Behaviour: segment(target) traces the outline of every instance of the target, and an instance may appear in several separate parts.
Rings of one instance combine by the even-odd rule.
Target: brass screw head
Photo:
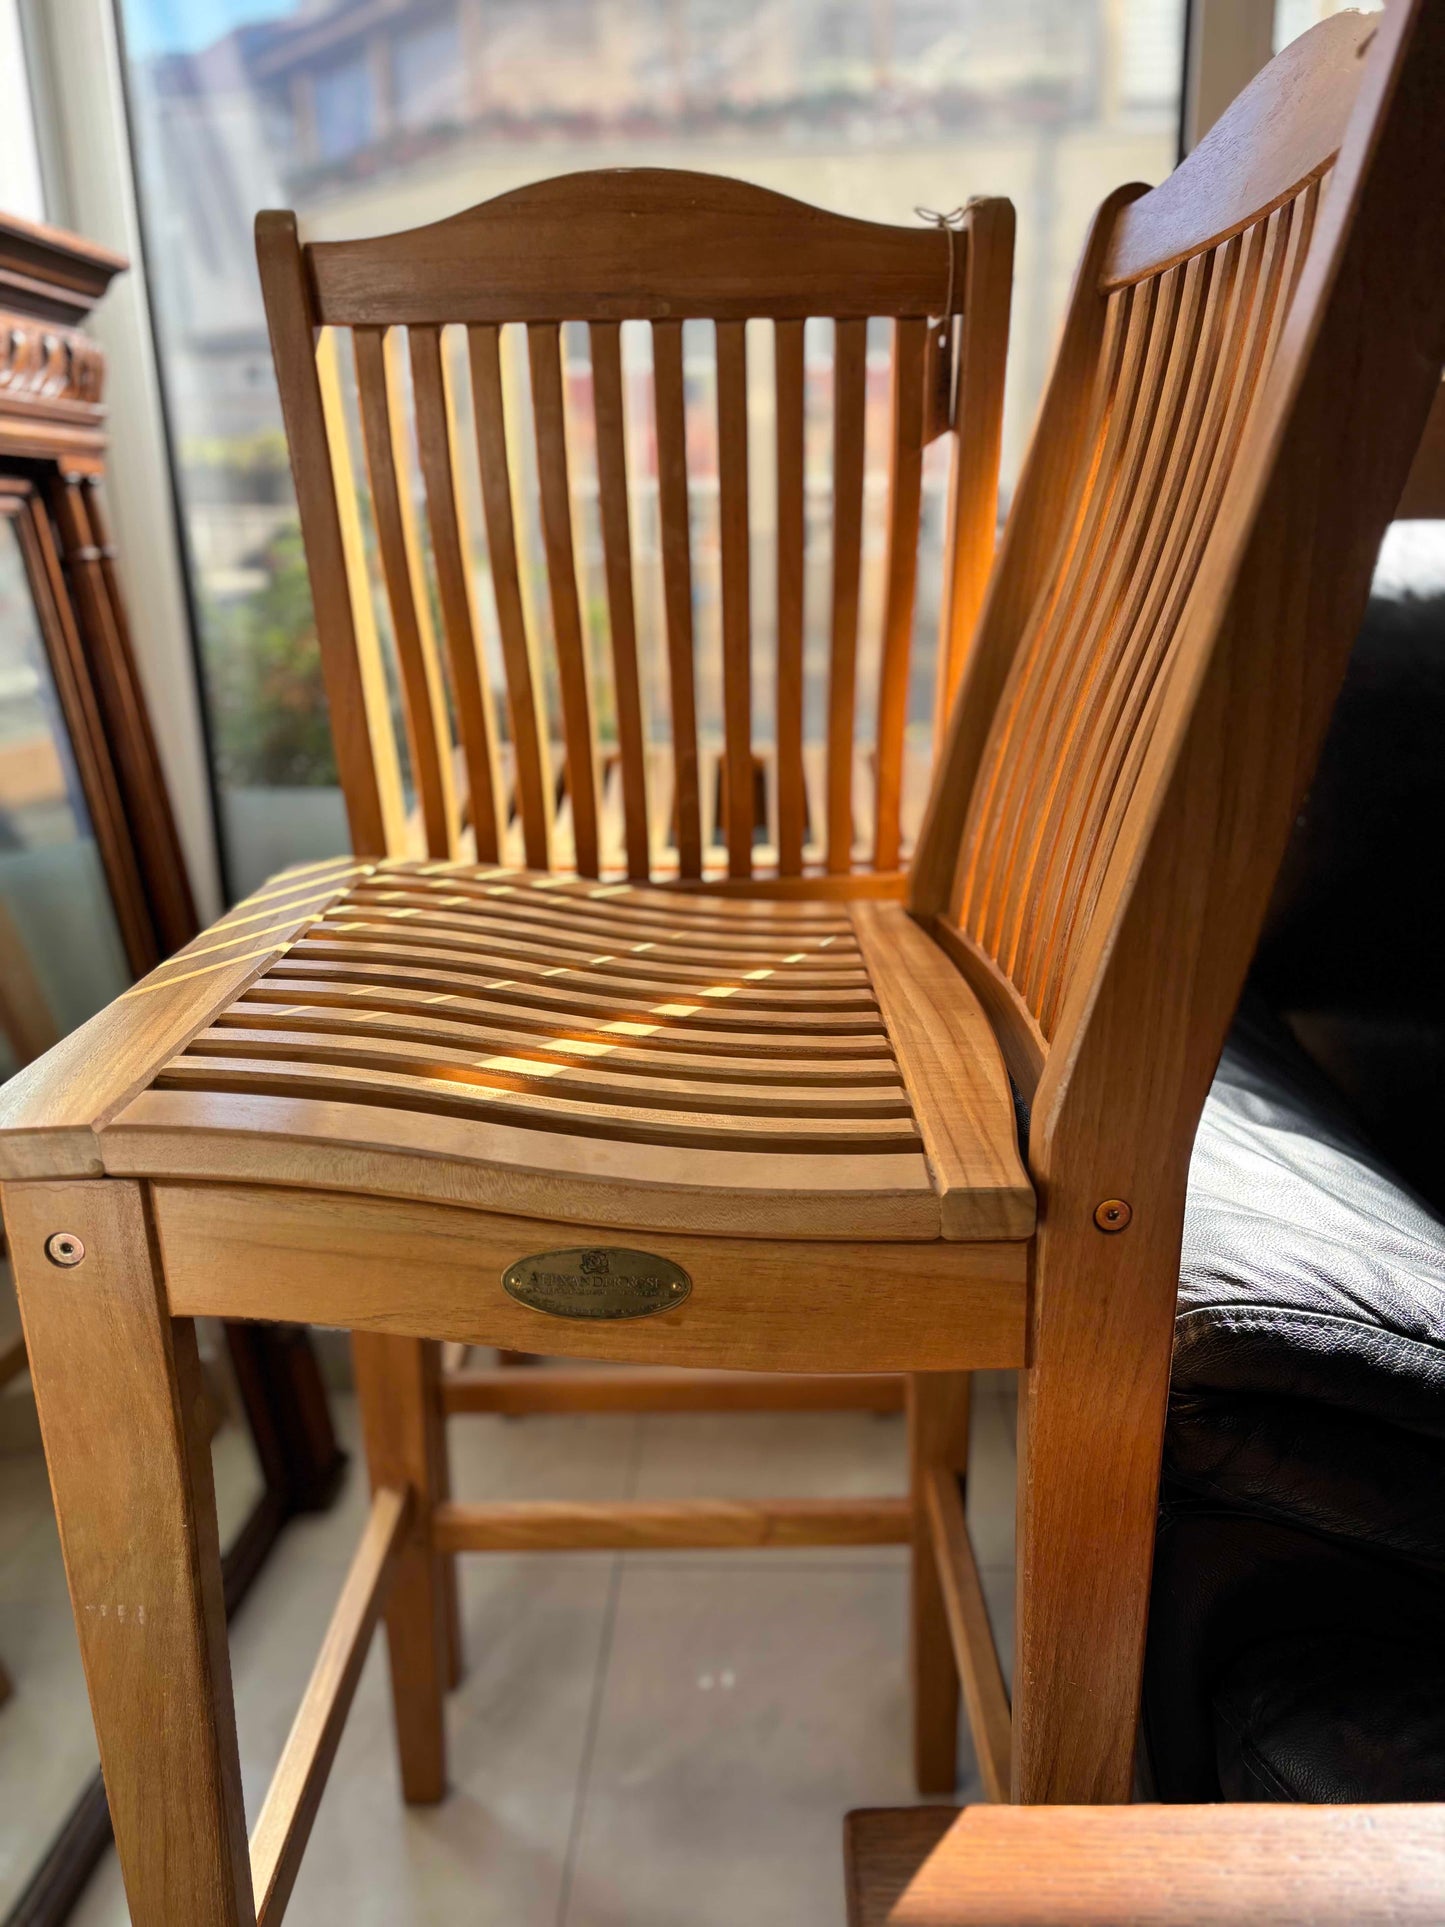
[[[1099,1204],[1094,1211],[1094,1222],[1101,1231],[1108,1233],[1116,1233],[1125,1229],[1132,1220],[1132,1209],[1128,1202],[1121,1199],[1107,1199]]]
[[[71,1268],[81,1263],[85,1256],[85,1245],[78,1235],[67,1232],[57,1232],[48,1237],[44,1247],[45,1255],[52,1264],[62,1268]]]

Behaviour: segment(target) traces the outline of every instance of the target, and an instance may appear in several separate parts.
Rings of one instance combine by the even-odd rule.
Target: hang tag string
[[[945,233],[948,241],[948,265],[946,293],[942,317],[946,325],[952,318],[956,268],[957,237],[965,225],[969,204],[963,204],[946,213],[921,206],[915,207],[915,215],[921,220]]]

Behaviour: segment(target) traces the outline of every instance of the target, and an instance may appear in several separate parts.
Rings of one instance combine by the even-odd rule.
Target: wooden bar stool
[[[301,250],[291,215],[262,215],[257,240],[355,852],[477,859],[573,874],[744,888],[763,877],[812,895],[900,895],[900,856],[916,822],[993,556],[1014,218],[1006,201],[975,202],[941,232],[848,220],[730,180],[634,169],[542,182],[416,234]],[[527,1375],[469,1366],[461,1345],[440,1360],[390,1347],[400,1395],[419,1370],[424,1400],[445,1412],[900,1409],[902,1378],[618,1369]],[[448,930],[401,897],[333,933],[388,969],[419,953],[445,964]],[[870,421],[890,434],[881,630],[876,670],[864,615],[865,451]],[[553,922],[531,915],[480,947],[499,971],[582,968]],[[776,595],[766,611],[751,598],[749,505],[762,449],[776,501]],[[805,720],[805,601],[827,596],[826,741]],[[640,932],[637,954],[592,960],[606,993],[656,995],[655,949]],[[479,506],[505,701],[497,714],[471,565]],[[378,625],[390,631],[416,809],[405,810]],[[921,614],[939,631],[933,686],[910,700],[911,635]],[[946,443],[946,499],[924,529],[924,458],[932,443]],[[675,948],[668,986],[710,985],[713,960]],[[830,581],[809,558],[808,522],[824,510],[832,528]],[[449,1676],[461,1675],[460,1631],[448,1572]],[[715,573],[719,623],[709,626],[694,595]],[[764,1009],[767,967],[754,957],[760,988],[734,1007]],[[869,356],[870,317],[884,320],[892,340]],[[865,1091],[854,1107],[881,1120],[888,1102]],[[594,513],[601,558],[579,553]],[[878,677],[871,731],[862,681]],[[798,996],[830,987],[794,971]],[[584,1066],[581,1093],[611,1098]],[[716,534],[699,511],[715,489]],[[375,529],[375,557],[363,553],[362,524]],[[673,1109],[682,1089],[648,1091]],[[711,339],[684,341],[688,317]]]
[[[812,1543],[912,1535],[919,1780],[951,1787],[959,1672],[989,1785],[1024,1802],[1128,1798],[1189,1145],[1218,1050],[1445,353],[1445,149],[1437,136],[1445,39],[1441,0],[1398,0],[1382,15],[1337,17],[1284,53],[1168,183],[1111,196],[1092,229],[1033,447],[959,690],[903,903],[784,883],[770,900],[436,859],[344,861],[279,878],[12,1083],[0,1099],[0,1167],[33,1375],[128,1897],[138,1922],[276,1922],[285,1906],[375,1618],[386,1609],[404,1784],[409,1799],[442,1796],[447,1555],[484,1548]],[[469,1506],[447,1498],[433,1340],[545,1349],[562,1328],[567,1352],[639,1366],[910,1373],[913,1492],[892,1511],[839,1505]],[[208,1465],[197,1425],[196,1315],[310,1320],[354,1329],[374,1499],[369,1524],[247,1852]],[[638,300],[622,258],[596,259],[597,219],[578,220],[568,255],[538,196],[525,247],[505,248],[506,201],[409,238],[309,249],[293,276],[293,325],[435,328],[441,288],[471,328],[485,393],[493,328],[512,318],[458,263],[499,259],[542,317],[533,386],[545,398],[557,362],[551,322]],[[1021,1370],[1020,1528],[1013,1706],[1003,1696],[958,1487],[970,1369]],[[375,659],[359,646],[332,691],[344,764],[374,769]],[[736,319],[742,246],[682,249],[696,310]],[[318,429],[295,444],[304,501],[326,503],[337,450]],[[941,306],[937,249],[926,277],[900,281],[900,309]],[[347,491],[336,491],[336,568],[317,587],[340,603]],[[797,243],[798,311],[814,307],[819,257]],[[722,473],[723,525],[737,530],[737,445]],[[1029,1119],[1026,1167],[1015,1144],[1015,1094]],[[730,712],[738,735],[748,714],[734,664]],[[745,868],[745,823],[732,822],[729,862]]]

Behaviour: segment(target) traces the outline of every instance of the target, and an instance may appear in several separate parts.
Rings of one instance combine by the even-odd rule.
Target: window
[[[129,86],[156,317],[203,652],[231,889],[251,887],[277,865],[345,847],[309,600],[247,224],[258,206],[295,206],[310,238],[384,231],[428,221],[531,178],[601,165],[660,164],[726,172],[865,217],[907,223],[920,205],[947,210],[975,192],[1008,194],[1020,214],[1005,451],[1005,486],[1017,469],[1087,219],[1103,195],[1125,179],[1159,180],[1173,165],[1177,144],[1184,0],[829,0],[458,0],[400,11],[357,0],[115,0],[127,32]],[[698,515],[705,523],[716,465],[705,438],[691,453]],[[869,434],[872,500],[886,490],[886,450]],[[580,569],[589,570],[595,505],[579,504]],[[697,571],[700,639],[715,585]],[[649,540],[645,485],[635,514],[639,549]],[[492,620],[481,558],[477,601],[484,625]],[[705,405],[707,373],[700,357],[688,376]],[[217,221],[223,201],[246,218]],[[755,556],[769,535],[754,523]]]
[[[392,43],[392,81],[395,112],[398,122],[406,127],[423,129],[457,119],[463,103],[463,68],[460,35],[455,17],[444,17],[425,25],[400,32]]]
[[[322,162],[343,160],[367,146],[375,137],[377,131],[371,72],[362,58],[350,58],[333,66],[322,68],[310,76],[316,158]]]

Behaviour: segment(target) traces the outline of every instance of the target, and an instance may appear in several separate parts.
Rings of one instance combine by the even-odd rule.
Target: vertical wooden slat
[[[560,326],[554,322],[527,325],[541,513],[563,717],[567,790],[571,805],[576,868],[583,876],[599,875],[598,798],[588,671],[574,559],[562,381]]]
[[[1101,535],[1120,480],[1148,338],[1155,289],[1151,283],[1141,283],[1109,297],[1105,340],[1100,363],[1100,437],[1079,495],[1077,517],[1067,531],[1061,562],[998,715],[971,813],[977,851],[964,923],[994,956],[1020,828],[1021,804],[1038,772],[1032,759],[1033,740],[1043,723],[1050,681],[1057,669],[1062,642],[1073,629],[1097,559]]]
[[[963,288],[964,311],[953,421],[954,434],[948,503],[935,717],[936,739],[940,747],[984,597],[996,544],[1003,408],[1010,311],[1015,220],[1012,204],[991,198],[969,209]]]
[[[674,775],[673,810],[676,824],[679,875],[684,878],[701,877],[701,829],[693,643],[689,510],[686,458],[686,424],[681,321],[667,320],[653,323],[655,406],[662,560],[672,718]]]
[[[645,744],[637,655],[627,474],[620,322],[606,321],[589,323],[597,449],[598,480],[619,748],[627,872],[630,879],[646,880],[650,874]]]
[[[928,329],[926,319],[900,318],[894,322],[893,382],[893,425],[890,465],[886,594],[877,715],[874,862],[877,872],[897,869],[900,849],[900,805],[921,506],[921,472],[924,426],[924,359]]]
[[[395,367],[396,334],[369,326],[354,331],[358,400],[379,554],[390,610],[403,689],[412,767],[429,856],[444,858],[456,855],[457,821],[446,704],[409,490],[398,478],[399,458],[405,476],[403,420]]]
[[[805,479],[804,408],[804,321],[785,320],[775,323],[777,506],[777,679],[775,727],[779,875],[801,875],[806,813],[803,763]]]
[[[826,865],[829,874],[844,874],[851,868],[853,836],[852,780],[863,499],[866,356],[866,320],[852,319],[835,322],[833,487],[834,491],[831,631],[828,714]]]
[[[1072,960],[1088,926],[1152,731],[1151,712],[1156,712],[1165,684],[1164,672],[1235,465],[1255,398],[1267,372],[1286,276],[1289,208],[1285,206],[1220,250],[1239,252],[1211,416],[1198,440],[1213,449],[1208,464],[1197,461],[1191,467],[1189,492],[1176,517],[1182,537],[1176,557],[1167,558],[1161,575],[1168,588],[1163,607],[1145,628],[1145,657],[1129,688],[1129,700],[1110,739],[1108,765],[1096,783],[1088,823],[1074,824],[1070,855],[1075,859],[1056,943],[1041,952],[1025,989],[1048,1035],[1059,1020]]]
[[[1022,774],[1012,785],[1012,814],[1002,886],[997,897],[991,950],[1005,972],[1013,977],[1034,907],[1032,886],[1041,826],[1064,773],[1059,750],[1080,723],[1078,701],[1095,637],[1106,637],[1110,598],[1131,565],[1141,530],[1141,495],[1166,380],[1182,282],[1177,269],[1133,290],[1133,306],[1125,365],[1125,391],[1116,417],[1123,427],[1107,488],[1100,491],[1101,507],[1067,623],[1058,633],[1044,674],[1032,692],[1032,713],[1019,747]]]
[[[485,526],[507,688],[517,806],[521,824],[525,862],[530,869],[549,869],[553,802],[546,736],[539,726],[538,705],[519,578],[502,387],[498,327],[490,324],[469,327],[468,337],[478,458]]]
[[[1041,607],[1039,575],[1051,586],[1067,562],[1067,537],[1077,521],[1083,450],[1095,441],[1101,385],[1096,377],[1112,306],[1096,295],[1071,301],[1041,414],[1015,494],[998,566],[993,570],[972,646],[965,659],[911,867],[908,902],[917,915],[958,918],[974,886],[980,857],[977,804],[1003,705],[1020,672],[1020,638],[1037,632]],[[1118,211],[1144,190],[1133,184],[1108,197],[1095,216],[1078,270],[1078,285],[1096,288]],[[1049,557],[1047,568],[1010,566],[1008,554]]]
[[[724,722],[725,826],[730,876],[749,877],[755,816],[751,738],[751,642],[745,321],[716,323]]]
[[[478,861],[496,861],[500,852],[495,731],[472,603],[468,549],[463,523],[456,453],[451,427],[451,398],[439,326],[411,327],[409,334],[418,451],[423,478],[441,618],[445,636],[470,799],[470,811]]]
[[[263,212],[258,219],[255,242],[311,585],[334,745],[354,853],[365,858],[404,853],[404,827],[399,767],[363,561],[335,364],[335,344],[329,329],[317,341],[316,324],[293,213]]]

